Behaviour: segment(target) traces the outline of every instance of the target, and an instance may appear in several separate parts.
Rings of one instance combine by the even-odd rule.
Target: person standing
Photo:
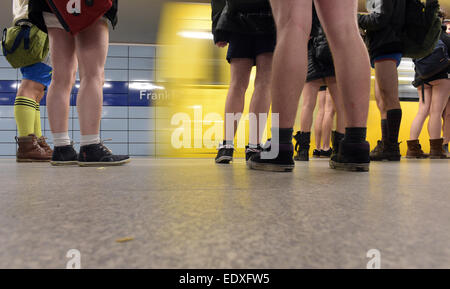
[[[402,46],[401,35],[405,22],[405,0],[367,0],[366,5],[369,15],[358,14],[358,21],[359,25],[366,33],[366,41],[370,56],[372,68],[375,68],[375,96],[381,117],[382,140],[378,142],[376,146],[370,155],[372,161],[380,161],[384,160],[393,161],[400,161],[401,157],[398,139],[402,116],[402,112],[399,99],[398,82],[398,73],[397,68],[400,64],[402,56]]]
[[[249,0],[212,0],[212,12],[214,43],[221,48],[228,46],[227,60],[230,64],[231,72],[231,80],[225,106],[224,141],[219,147],[215,163],[230,163],[233,159],[234,147],[233,143],[241,115],[244,109],[245,96],[249,83],[252,67],[256,65],[256,76],[254,86],[255,87],[250,106],[250,132],[249,143],[246,149],[246,157],[247,161],[253,154],[261,151],[261,139],[260,128],[265,127],[265,122],[260,119],[260,114],[268,114],[270,107],[270,99],[269,90],[272,68],[272,59],[276,41],[275,27],[270,5],[268,0],[253,1]]]
[[[48,31],[50,42],[50,53],[53,66],[53,73],[52,80],[47,97],[47,106],[49,121],[53,136],[54,150],[51,163],[55,165],[68,165],[77,164],[81,166],[100,166],[119,165],[129,162],[129,156],[114,155],[103,143],[100,139],[100,124],[103,99],[104,69],[108,50],[109,41],[108,20],[114,27],[117,23],[117,0],[113,0],[113,6],[102,18],[92,24],[84,30],[74,36],[65,30],[57,17],[44,0],[30,0],[30,13],[33,23],[44,31]],[[68,133],[68,122],[70,102],[70,94],[75,81],[77,68],[79,68],[80,86],[77,98],[77,110],[80,124],[81,140],[80,154],[75,151]]]
[[[337,1],[321,0],[314,1],[320,21],[324,28],[333,56],[338,87],[343,97],[345,110],[346,128],[344,140],[340,141],[338,154],[330,160],[330,168],[351,171],[368,171],[370,162],[369,155],[370,146],[366,139],[368,113],[370,94],[370,65],[367,50],[360,35],[356,17],[358,4],[356,0],[341,0]],[[250,169],[273,171],[289,172],[294,169],[292,134],[300,96],[306,79],[308,62],[307,60],[308,42],[310,36],[312,17],[312,0],[272,0],[271,2],[277,26],[277,46],[274,54],[273,77],[271,86],[272,102],[272,112],[279,115],[279,127],[272,127],[272,134],[279,134],[279,143],[277,157],[268,159],[265,154],[260,153],[253,156],[248,163]]]
[[[49,162],[53,152],[50,146],[46,143],[45,137],[42,134],[40,109],[39,105],[51,81],[51,77],[52,69],[50,63],[50,59],[48,56],[43,62],[20,68],[22,76],[22,80],[18,88],[14,106],[14,112],[18,133],[16,140],[18,147],[16,158],[17,162]],[[28,0],[12,0],[13,14],[13,25],[21,26],[22,25],[30,25],[28,13]]]

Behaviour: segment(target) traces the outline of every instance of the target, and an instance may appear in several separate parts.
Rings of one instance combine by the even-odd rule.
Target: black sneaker
[[[81,146],[80,151],[78,158],[78,162],[79,166],[85,167],[90,166],[117,166],[125,164],[131,161],[130,160],[129,156],[121,155],[114,155],[110,149],[106,147],[102,142],[98,144],[93,144],[89,145]]]
[[[320,153],[320,158],[330,158],[332,154],[333,150],[330,148],[331,149],[324,151],[326,150],[321,150]]]
[[[215,162],[219,164],[228,164],[233,161],[234,147],[235,146],[231,145],[221,144],[218,149],[218,151],[217,155],[215,159]]]
[[[261,152],[254,155],[250,158],[247,164],[250,169],[267,171],[280,172],[292,172],[295,166],[295,163],[293,159],[293,144],[280,144],[278,157],[274,159],[261,159]]]
[[[51,161],[51,165],[56,166],[78,165],[78,155],[74,148],[73,149],[73,145],[68,145],[66,146],[54,147],[54,148]]]
[[[254,155],[262,151],[262,149],[260,145],[258,144],[256,148],[251,148],[248,146],[246,146],[245,154],[246,156],[246,161],[247,161]]]
[[[370,158],[369,154],[370,152],[370,146],[368,142],[356,143],[347,143],[345,140],[340,142],[338,154],[330,159],[330,168],[335,169],[348,171],[365,172],[369,172]]]
[[[316,158],[320,158],[321,156],[321,152],[323,151],[316,149],[314,149],[313,153],[313,157]]]

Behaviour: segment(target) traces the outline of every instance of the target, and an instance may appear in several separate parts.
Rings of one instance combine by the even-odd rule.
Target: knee
[[[76,70],[69,70],[63,71],[65,70],[58,71],[60,70],[55,70],[53,71],[52,80],[52,85],[56,86],[60,89],[66,89],[70,90],[73,86],[76,80]]]
[[[80,82],[93,82],[103,85],[105,81],[105,78],[104,69],[93,69],[93,70],[82,72],[80,72]]]
[[[245,96],[246,91],[248,87],[248,81],[238,80],[236,81],[232,81],[232,83],[230,85],[230,90],[232,93],[234,97],[244,98]]]

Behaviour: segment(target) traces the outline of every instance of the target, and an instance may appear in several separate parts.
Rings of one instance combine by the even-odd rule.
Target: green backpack
[[[4,55],[13,68],[19,68],[32,65],[43,61],[47,57],[49,50],[49,44],[48,35],[34,25],[28,26],[27,24],[22,26],[16,26],[4,29],[2,40],[2,49]]]
[[[420,0],[406,0],[405,23],[402,39],[403,45],[403,56],[415,59],[422,58],[432,53],[439,39],[442,29],[441,27],[442,23],[438,16],[439,5],[437,1],[433,1],[425,6]]]

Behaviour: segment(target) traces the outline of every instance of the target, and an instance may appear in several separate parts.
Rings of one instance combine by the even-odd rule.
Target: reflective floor
[[[327,160],[314,160],[308,163],[298,163],[294,173],[272,173],[246,170],[245,160],[237,160],[231,165],[215,165],[212,160],[172,159],[135,159],[130,165],[116,168],[56,168],[43,164],[17,164],[12,160],[0,160],[0,268],[66,268],[67,253],[71,248],[81,251],[81,268],[365,268],[369,259],[366,255],[371,248],[381,251],[381,268],[450,268],[450,162],[446,160],[430,161],[403,160],[399,163],[372,163],[370,173],[351,173],[329,170]]]

